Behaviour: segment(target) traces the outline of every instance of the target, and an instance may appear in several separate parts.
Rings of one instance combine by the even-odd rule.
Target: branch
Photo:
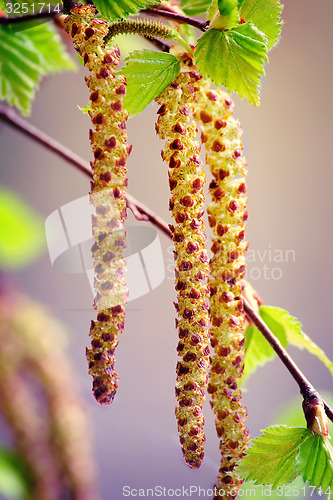
[[[1,17],[0,18],[0,25],[5,25],[17,24],[17,23],[46,18],[53,18],[58,15],[62,13],[60,10],[60,12],[48,10],[47,10],[36,13],[28,14],[20,16],[12,17],[5,16]]]
[[[159,39],[154,37],[150,37],[144,36],[145,39],[151,43],[159,50],[163,52],[169,52],[170,48],[170,47],[171,46],[164,42]]]
[[[4,106],[0,106],[0,118],[13,127],[57,154],[90,178],[92,175],[89,164],[77,155],[23,119],[18,116],[11,110]],[[312,385],[306,378],[296,364],[261,318],[252,308],[245,298],[244,301],[244,307],[246,315],[248,316],[272,347],[299,386],[301,394],[305,400],[310,398],[314,395],[318,394]],[[148,220],[157,227],[169,237],[173,237],[166,222],[143,204],[127,193],[126,197],[128,207],[133,210],[134,216],[140,219],[140,214],[147,216]],[[319,398],[323,403],[327,417],[333,422],[333,411],[320,395]]]
[[[204,32],[209,28],[209,22],[201,22],[195,19],[189,17],[174,13],[168,11],[155,8],[148,8],[140,11],[140,13],[147,14],[153,16],[161,17],[175,21],[181,24],[186,24],[191,25],[200,30]]]
[[[85,161],[80,157],[57,141],[52,138],[20,117],[12,110],[0,104],[0,119],[7,123],[11,126],[34,140],[43,146],[57,154],[80,171],[91,178],[92,178],[92,174],[89,163]],[[171,233],[167,223],[148,208],[129,194],[127,194],[126,198],[130,208],[135,205],[136,211],[147,216],[148,220],[168,236],[171,237]]]
[[[252,308],[246,299],[243,298],[244,302],[244,309],[246,314],[262,334],[269,343],[288,370],[298,385],[301,393],[304,399],[308,399],[310,395],[316,392],[313,386],[307,379],[291,357],[283,347],[280,342],[271,331],[261,318]],[[321,399],[324,405],[326,414],[331,421],[333,421],[333,411],[322,398]]]

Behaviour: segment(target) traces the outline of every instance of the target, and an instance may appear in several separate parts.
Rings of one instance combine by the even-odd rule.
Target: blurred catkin
[[[242,482],[237,473],[236,464],[243,457],[249,441],[248,431],[244,424],[247,416],[246,409],[242,405],[239,384],[243,369],[243,362],[246,325],[242,297],[243,279],[245,271],[245,254],[247,247],[245,240],[245,221],[247,220],[245,175],[247,170],[246,161],[242,153],[241,130],[239,122],[232,117],[232,102],[229,95],[222,91],[211,87],[210,82],[201,80],[197,111],[197,119],[201,123],[202,141],[205,145],[207,163],[213,176],[209,189],[212,200],[207,209],[209,222],[213,232],[212,245],[211,249],[213,254],[210,264],[210,295],[211,344],[214,350],[209,376],[208,392],[211,396],[211,403],[215,416],[216,429],[219,438],[222,457],[216,486],[218,493],[215,498],[231,499],[235,498]]]
[[[124,330],[125,308],[128,292],[126,286],[126,263],[124,257],[124,250],[126,246],[126,236],[123,226],[126,216],[126,205],[125,192],[127,184],[126,173],[127,157],[131,149],[127,144],[127,125],[128,113],[123,107],[123,98],[126,92],[126,80],[124,76],[116,74],[120,58],[119,48],[111,46],[105,47],[104,38],[108,35],[109,27],[103,19],[94,19],[97,10],[92,6],[75,5],[66,19],[64,24],[66,30],[72,37],[75,48],[82,58],[85,66],[91,73],[86,79],[86,83],[90,90],[90,104],[87,108],[94,128],[90,132],[90,140],[94,159],[91,164],[93,175],[90,198],[95,210],[92,220],[94,243],[92,250],[95,274],[95,287],[96,293],[94,306],[98,313],[96,321],[92,321],[90,331],[91,347],[87,349],[87,358],[89,365],[89,372],[93,378],[93,390],[96,400],[102,404],[108,404],[112,402],[118,386],[118,376],[115,370],[115,359],[114,352],[118,343],[118,337]]]
[[[169,181],[171,193],[170,206],[174,222],[171,228],[175,248],[177,304],[178,319],[175,321],[178,327],[179,341],[177,349],[181,359],[177,365],[176,395],[178,403],[176,414],[181,445],[185,460],[191,468],[199,468],[203,459],[205,438],[202,406],[205,399],[205,389],[207,385],[207,374],[209,362],[209,341],[208,322],[209,293],[207,279],[209,269],[205,230],[203,218],[204,212],[204,199],[203,188],[205,181],[205,174],[202,170],[199,147],[196,140],[197,128],[193,115],[196,96],[197,81],[202,76],[191,70],[191,58],[187,55],[183,56],[183,72],[156,98],[159,108],[156,129],[161,139],[167,139],[162,155],[169,167]]]
[[[15,445],[30,466],[34,482],[34,488],[31,499],[36,500],[61,499],[66,498],[65,491],[69,493],[74,500],[99,500],[94,477],[94,465],[91,454],[91,437],[86,413],[80,401],[75,383],[76,376],[65,353],[64,338],[64,327],[49,314],[42,306],[22,295],[16,295],[10,298],[0,294],[0,342],[4,346],[0,354],[0,408],[13,432]]]

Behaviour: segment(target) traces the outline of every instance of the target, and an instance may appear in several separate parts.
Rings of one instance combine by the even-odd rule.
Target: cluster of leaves
[[[279,39],[281,28],[280,16],[282,8],[279,0],[197,0],[193,2],[182,0],[181,6],[186,15],[205,15],[211,23],[211,28],[198,39],[195,51],[195,59],[200,71],[217,85],[224,85],[228,91],[234,90],[242,97],[247,97],[250,103],[259,104],[260,79],[264,72],[264,63],[267,59],[267,53]],[[6,99],[10,105],[16,106],[25,116],[30,113],[31,105],[41,78],[46,75],[74,68],[74,64],[51,23],[21,22],[10,25],[0,24],[0,99]],[[124,71],[128,80],[128,95],[126,99],[126,107],[132,115],[139,113],[176,77],[180,70],[179,62],[176,57],[154,51],[143,50],[132,52],[126,60]],[[96,0],[95,4],[101,15],[111,23],[137,13],[141,10],[156,4],[156,0],[120,0],[116,2],[109,0]],[[193,31],[182,27],[177,41],[188,48],[193,41]],[[11,17],[13,10],[13,0],[0,0],[0,9]],[[22,0],[14,4],[27,7],[34,2]],[[60,3],[53,0],[49,5],[55,7]]]
[[[32,102],[42,77],[62,71],[75,69],[75,64],[69,55],[56,30],[50,23],[22,22],[11,25],[0,25],[0,100],[5,100],[11,105],[16,107],[25,115],[30,114]],[[0,8],[4,13],[13,3],[0,1]],[[22,11],[27,2],[16,2],[15,5],[22,3]],[[53,0],[50,5],[56,4]]]

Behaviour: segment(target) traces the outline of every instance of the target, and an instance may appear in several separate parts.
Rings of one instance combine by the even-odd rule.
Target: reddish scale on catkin
[[[178,317],[176,321],[180,338],[177,349],[181,359],[177,365],[176,395],[178,402],[176,413],[182,449],[186,463],[192,468],[199,468],[203,459],[205,438],[202,405],[205,399],[205,389],[207,385],[207,374],[209,363],[209,292],[207,278],[209,269],[205,230],[203,218],[204,212],[204,201],[203,186],[205,182],[205,174],[202,170],[199,147],[195,139],[197,132],[196,122],[193,118],[197,79],[202,77],[193,71],[181,73],[156,100],[160,105],[156,129],[161,139],[167,139],[162,156],[169,166],[169,180],[171,193],[170,208],[175,223],[171,227],[175,248],[177,304]]]
[[[210,82],[203,82],[200,87],[199,102],[197,110],[197,119],[201,122],[202,138],[206,151],[206,161],[210,168],[213,178],[209,186],[212,201],[207,208],[209,224],[213,231],[212,248],[213,256],[210,263],[210,295],[211,344],[214,349],[209,376],[208,392],[211,396],[211,405],[215,414],[215,420],[222,458],[216,488],[222,492],[214,498],[230,499],[235,497],[242,481],[237,474],[236,464],[243,457],[249,441],[248,431],[244,424],[247,416],[246,408],[241,404],[241,392],[238,386],[242,374],[246,325],[243,304],[241,297],[243,286],[242,279],[245,272],[245,254],[247,247],[245,240],[245,221],[247,220],[245,175],[247,170],[246,161],[243,155],[241,137],[241,128],[239,122],[232,117],[232,102],[228,94],[220,90],[210,88]]]
[[[105,21],[93,18],[97,10],[93,7],[77,5],[71,11],[65,22],[65,28],[72,36],[75,48],[83,58],[84,64],[91,73],[86,79],[86,83],[90,90],[90,104],[88,111],[94,128],[90,132],[90,140],[94,158],[91,164],[93,175],[90,198],[95,210],[92,220],[94,243],[92,250],[95,273],[95,287],[96,293],[94,306],[98,311],[97,321],[92,321],[90,330],[91,348],[86,349],[89,366],[89,372],[93,377],[93,390],[96,400],[102,404],[108,404],[112,402],[118,386],[118,376],[114,368],[115,360],[114,352],[118,342],[118,338],[124,327],[125,305],[128,293],[126,287],[126,262],[124,258],[124,250],[126,246],[126,238],[123,226],[126,216],[125,190],[127,185],[126,170],[127,157],[131,148],[126,144],[127,138],[126,132],[128,113],[123,107],[123,98],[126,92],[126,78],[115,74],[120,60],[120,53],[117,47],[105,47],[103,39],[108,33],[108,26]]]

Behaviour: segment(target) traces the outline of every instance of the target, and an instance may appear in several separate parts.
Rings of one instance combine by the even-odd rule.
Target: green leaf
[[[246,23],[232,29],[224,31],[211,29],[204,33],[198,42],[195,53],[196,61],[200,72],[212,79],[215,84],[225,86],[230,93],[232,89],[237,92],[241,98],[246,97],[250,103],[259,104],[260,77],[264,74],[263,64],[267,59],[266,37],[251,23]]]
[[[301,427],[291,427],[279,425],[266,428],[261,436],[252,440],[252,446],[247,450],[247,454],[241,461],[237,470],[245,480],[253,480],[257,484],[264,484],[272,485],[272,489],[282,486],[291,481],[299,474],[296,468],[296,457],[301,443],[309,437],[309,431]]]
[[[44,247],[45,243],[44,233],[42,221],[29,206],[14,193],[6,188],[0,187],[0,266],[7,268],[17,268],[28,264],[39,256]]]
[[[311,340],[309,336],[302,331],[302,326],[300,322],[286,311],[278,307],[266,306],[261,306],[260,311],[260,315],[272,330],[274,334],[276,330],[274,324],[285,330],[288,343],[301,349],[305,349],[313,355],[317,356],[328,369],[333,376],[333,363],[328,358],[323,350]]]
[[[181,0],[181,7],[185,14],[189,16],[194,16],[198,15],[205,14],[209,7],[211,3],[211,0]]]
[[[34,45],[39,57],[42,70],[44,75],[52,74],[66,70],[71,70],[76,69],[76,65],[68,53],[65,46],[55,28],[50,24],[42,24],[31,27],[31,23],[21,23],[25,26],[24,33]]]
[[[237,26],[239,21],[239,17],[237,4],[237,0],[218,0],[217,5],[218,3],[218,8],[219,14],[217,18],[211,23],[211,28],[224,30],[225,29],[229,29]]]
[[[156,97],[167,87],[167,85],[177,77],[180,71],[180,63],[178,59],[172,55],[167,53],[159,53],[155,51],[145,50],[133,52],[125,61],[126,65],[123,70],[127,80],[127,93],[124,101],[124,105],[130,114],[134,115],[140,112]]]
[[[16,500],[19,498],[26,497],[30,487],[30,477],[29,471],[26,465],[23,461],[20,456],[10,450],[0,449],[0,494],[7,498]]]
[[[155,0],[95,0],[94,3],[95,6],[99,11],[102,16],[108,20],[111,20],[125,18],[130,14],[136,14],[140,10],[158,4],[159,2]]]
[[[319,495],[324,494],[328,498],[332,498],[333,494],[333,449],[328,439],[318,434],[314,435],[310,433],[308,439],[301,444],[296,461],[297,467],[303,478],[304,482],[308,481],[311,486],[315,486],[319,489]]]
[[[240,17],[244,17],[245,21],[250,21],[262,32],[267,36],[267,48],[269,50],[276,44],[280,37],[282,24],[280,18],[283,7],[280,2],[280,0],[238,0],[240,12],[239,10]]]
[[[33,43],[24,32],[18,32],[14,34],[9,27],[0,26],[0,100],[5,99],[10,105],[15,106],[25,115],[29,114],[32,102],[43,70],[40,64],[40,58]]]
[[[276,357],[276,353],[275,352],[261,333],[256,327],[248,326],[246,333],[246,351],[244,359],[244,370],[243,381],[248,377],[260,366],[262,366]],[[285,330],[274,318],[270,318],[265,312],[265,310],[260,309],[260,314],[262,318],[285,348],[287,344],[287,338]]]
[[[41,78],[44,75],[75,68],[74,62],[72,62],[60,37],[52,26],[46,24],[42,24],[31,27],[31,23],[22,23],[23,29],[14,33],[10,27],[0,27],[0,99],[5,99],[10,105],[15,106],[25,115],[29,114],[33,100]]]

